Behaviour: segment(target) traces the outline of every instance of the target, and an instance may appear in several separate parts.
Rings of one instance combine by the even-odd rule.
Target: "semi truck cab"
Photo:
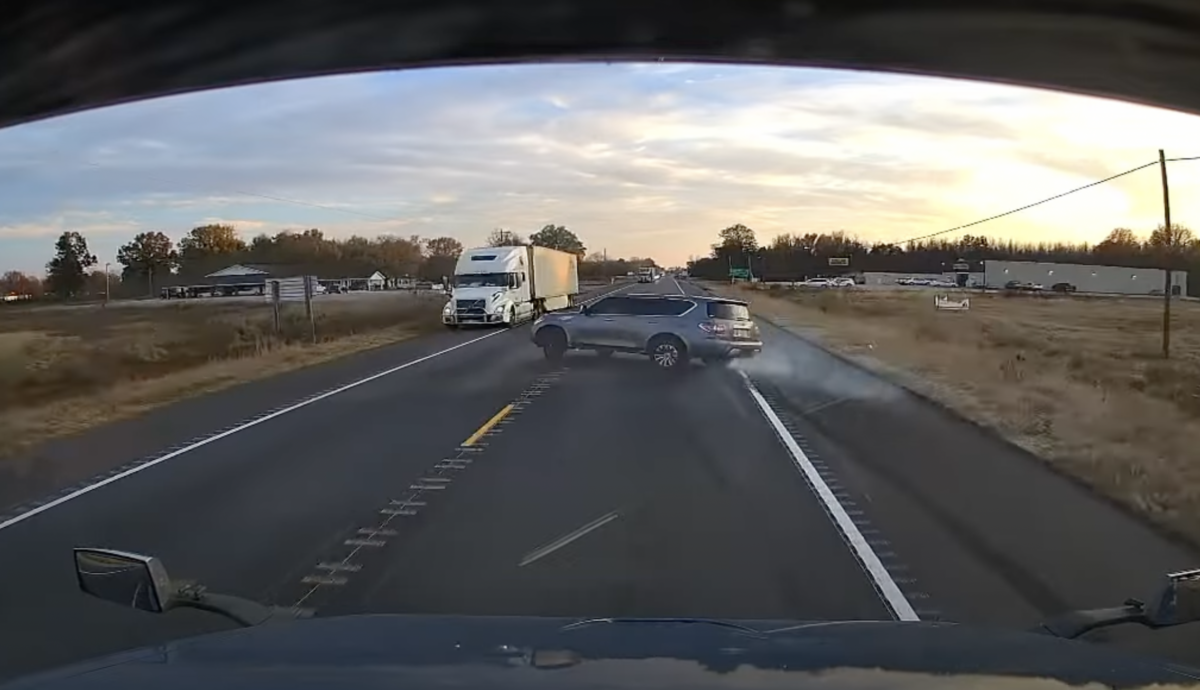
[[[450,299],[443,309],[442,322],[449,327],[471,324],[494,324],[513,325],[534,319],[543,312],[568,307],[578,292],[577,257],[571,254],[546,248],[526,245],[520,246],[477,248],[465,251],[458,259],[453,279]]]

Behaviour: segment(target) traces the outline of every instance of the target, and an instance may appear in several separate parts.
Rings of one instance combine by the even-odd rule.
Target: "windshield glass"
[[[1123,103],[991,83],[786,66],[602,61],[388,70],[246,85],[143,100],[0,129],[0,603],[0,678],[220,628],[201,616],[107,610],[73,589],[72,548],[150,549],[173,577],[285,611],[338,615],[709,617],[746,621],[944,621],[1024,632],[1075,608],[1121,606],[1173,572],[1200,565],[1200,237],[1200,117]],[[1176,650],[1116,634],[1101,642],[1200,666],[1200,624]],[[139,80],[133,72],[96,72],[98,92]],[[457,21],[414,24],[433,46]],[[219,44],[211,58],[221,74],[239,64]],[[477,25],[476,41],[505,33],[509,24]],[[1137,47],[1112,51],[1114,62],[1141,60]],[[49,81],[43,102],[70,104]]]
[[[483,274],[464,274],[456,275],[454,279],[454,283],[456,287],[509,287],[511,279],[511,274],[505,273],[487,273]]]

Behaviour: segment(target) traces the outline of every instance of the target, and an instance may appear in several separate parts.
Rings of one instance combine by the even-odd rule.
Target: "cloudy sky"
[[[649,64],[588,64],[457,68],[331,77],[191,94],[83,113],[0,131],[0,269],[41,271],[59,232],[82,231],[101,261],[115,261],[116,247],[141,230],[163,230],[176,239],[196,224],[232,222],[247,238],[262,232],[318,226],[330,235],[450,235],[475,246],[496,226],[527,233],[549,222],[570,226],[591,250],[607,250],[610,256],[650,256],[669,266],[706,253],[720,228],[740,221],[754,228],[763,243],[779,233],[844,230],[867,239],[899,241],[1001,212],[1153,160],[1160,146],[1177,156],[1200,155],[1200,118],[1114,102],[1012,87],[915,77],[783,68]],[[1157,172],[1152,170],[972,230],[999,237],[1096,241],[1117,225],[1149,230],[1162,218]],[[1200,162],[1171,166],[1177,220],[1200,227]]]

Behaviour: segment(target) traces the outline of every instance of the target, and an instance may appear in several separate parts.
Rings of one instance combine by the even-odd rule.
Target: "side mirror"
[[[591,316],[592,314],[591,308],[589,305],[585,305],[580,308],[580,314],[586,316]]]
[[[1200,568],[1167,574],[1165,586],[1151,606],[1147,614],[1154,625],[1160,627],[1178,625],[1191,622],[1200,621]]]
[[[90,595],[123,606],[154,613],[161,613],[174,608],[192,608],[207,611],[221,615],[243,626],[252,626],[271,621],[282,621],[311,616],[312,611],[297,608],[277,609],[234,596],[207,592],[202,585],[188,582],[172,582],[160,561],[154,557],[115,550],[94,548],[75,548],[74,553],[76,575],[81,590]]]
[[[1071,612],[1042,624],[1038,630],[1055,636],[1069,639],[1078,637],[1092,630],[1127,623],[1135,623],[1154,629],[1200,621],[1200,568],[1167,574],[1165,585],[1149,605],[1135,599],[1129,599],[1122,606]]]
[[[170,608],[172,604],[172,586],[164,567],[159,560],[153,557],[114,550],[89,548],[75,548],[74,553],[75,570],[80,588],[86,593],[101,599],[139,610],[160,613]]]

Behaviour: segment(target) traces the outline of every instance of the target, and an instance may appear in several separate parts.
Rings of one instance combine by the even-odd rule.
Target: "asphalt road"
[[[200,398],[45,447],[0,480],[0,532],[0,678],[166,639],[227,628],[217,617],[182,610],[160,617],[121,609],[77,593],[69,549],[85,544],[157,554],[175,576],[203,581],[210,589],[327,615],[396,612],[578,616],[699,616],[770,619],[937,619],[1022,628],[1063,610],[1120,604],[1127,596],[1147,596],[1164,572],[1198,565],[1200,558],[986,432],[764,323],[766,353],[730,369],[697,366],[683,377],[662,376],[641,357],[574,354],[553,365],[529,342],[528,329],[448,332]],[[1177,635],[1134,633],[1113,636],[1118,643],[1182,659],[1200,647]],[[629,291],[696,292],[669,278]]]

